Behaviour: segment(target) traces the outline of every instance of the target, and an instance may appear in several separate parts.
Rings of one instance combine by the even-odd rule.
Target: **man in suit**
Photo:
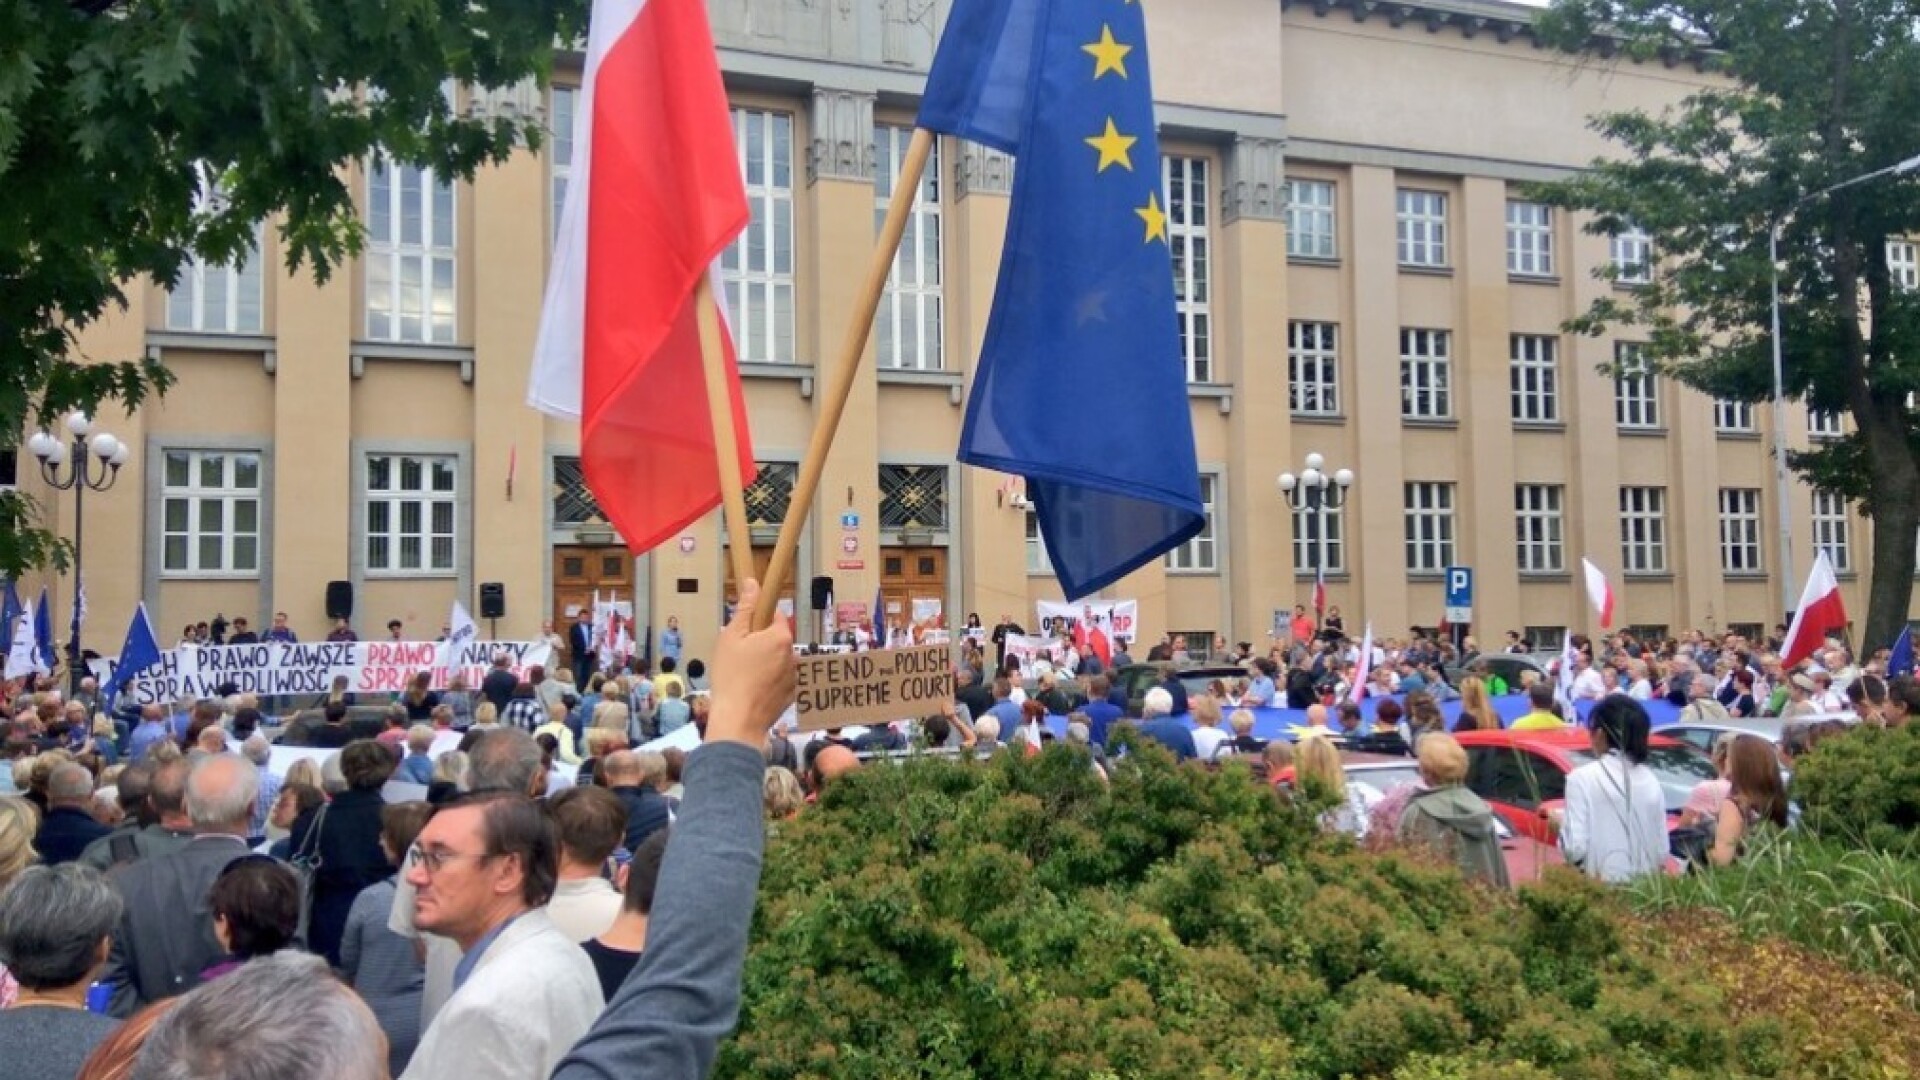
[[[47,790],[49,809],[34,840],[34,846],[44,864],[53,865],[76,860],[89,845],[111,831],[96,820],[90,811],[94,787],[92,773],[84,766],[72,762],[56,766],[50,775]]]
[[[595,667],[594,648],[595,637],[591,610],[584,607],[579,611],[577,621],[569,630],[569,651],[571,667],[575,678],[575,685],[584,689]]]
[[[149,1003],[188,992],[201,983],[201,973],[222,956],[223,950],[215,936],[206,898],[213,881],[230,862],[248,854],[246,840],[258,795],[257,771],[251,762],[233,753],[208,756],[195,765],[187,781],[186,803],[195,838],[179,851],[127,864],[110,876],[126,903],[101,980],[112,988],[110,1014],[124,1019]]]

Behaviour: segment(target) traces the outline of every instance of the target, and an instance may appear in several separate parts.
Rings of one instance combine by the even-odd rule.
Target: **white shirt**
[[[1655,774],[1643,764],[1629,767],[1623,755],[1611,752],[1603,759],[1577,767],[1567,778],[1564,816],[1559,842],[1569,861],[1579,865],[1587,874],[1612,884],[1664,869],[1668,846],[1664,795]]]
[[[600,877],[560,880],[546,909],[556,928],[571,941],[577,944],[605,933],[617,918],[623,903],[623,897],[610,883]]]
[[[1192,733],[1197,752],[1198,759],[1202,761],[1214,761],[1221,745],[1230,741],[1229,733],[1219,727],[1197,726]]]
[[[1574,676],[1571,694],[1575,701],[1588,700],[1597,701],[1606,696],[1604,679],[1596,669],[1589,667]]]

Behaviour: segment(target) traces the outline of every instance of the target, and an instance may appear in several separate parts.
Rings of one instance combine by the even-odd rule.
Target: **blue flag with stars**
[[[1890,677],[1895,676],[1912,675],[1915,667],[1915,654],[1911,626],[1905,626],[1901,631],[1892,646],[1887,666],[1887,672]]]
[[[992,312],[968,405],[958,460],[1025,477],[1044,543],[1068,599],[1095,592],[1200,533],[1205,525],[1181,344],[1142,9],[1134,0],[956,0],[927,83],[918,123],[929,130],[967,138],[1016,157],[1011,212]]]

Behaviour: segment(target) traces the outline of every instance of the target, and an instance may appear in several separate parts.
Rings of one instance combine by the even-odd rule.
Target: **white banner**
[[[1037,602],[1039,633],[1044,636],[1072,635],[1075,626],[1083,620],[1089,623],[1089,628],[1105,633],[1109,641],[1120,637],[1132,642],[1138,640],[1138,603],[1133,600],[1085,601],[1076,604],[1044,601]]]
[[[542,642],[472,642],[459,649],[453,665],[448,666],[443,642],[265,643],[249,645],[178,647],[163,654],[162,660],[131,679],[118,699],[120,703],[140,705],[215,697],[220,687],[231,684],[244,693],[266,696],[322,695],[330,691],[335,677],[347,677],[349,694],[389,694],[401,692],[418,672],[429,672],[434,689],[443,689],[457,670],[470,689],[478,689],[496,654],[506,652],[515,675],[524,678],[528,667],[550,665],[551,648]],[[104,682],[113,676],[113,661],[96,662],[94,673]]]
[[[1066,644],[1055,638],[1025,635],[1009,634],[1003,639],[1007,656],[1018,658],[1023,670],[1030,667],[1035,659],[1043,657],[1057,665],[1065,659]]]

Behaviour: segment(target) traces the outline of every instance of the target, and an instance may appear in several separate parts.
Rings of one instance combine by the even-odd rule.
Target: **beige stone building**
[[[1673,102],[1703,80],[1690,64],[1572,67],[1531,39],[1528,7],[1485,0],[1178,0],[1148,12],[1189,394],[1199,453],[1211,523],[1203,537],[1105,594],[1140,601],[1143,630],[1262,638],[1275,610],[1308,599],[1311,542],[1274,484],[1313,450],[1359,478],[1326,532],[1330,593],[1354,630],[1367,618],[1387,634],[1441,620],[1443,567],[1474,568],[1476,630],[1553,635],[1588,621],[1577,569],[1586,556],[1615,576],[1624,623],[1675,630],[1773,623],[1783,594],[1767,410],[1720,404],[1665,380],[1602,376],[1599,364],[1632,355],[1633,340],[1568,337],[1558,327],[1607,288],[1595,269],[1647,258],[1644,239],[1587,236],[1580,220],[1528,201],[1525,183],[1564,175],[1606,149],[1584,122],[1596,111]],[[90,356],[161,356],[179,377],[165,402],[103,422],[136,449],[115,491],[86,500],[90,644],[112,652],[134,598],[146,597],[167,642],[190,620],[286,611],[303,638],[324,634],[328,582],[350,582],[355,626],[366,637],[398,617],[412,637],[434,637],[455,596],[477,611],[482,583],[505,585],[499,636],[525,637],[598,589],[635,600],[642,625],[677,617],[695,644],[714,632],[730,585],[718,514],[647,557],[629,558],[580,483],[573,426],[548,421],[523,404],[550,243],[569,167],[577,56],[548,91],[460,96],[477,111],[543,110],[558,137],[467,185],[376,162],[352,173],[373,237],[364,258],[326,285],[284,275],[272,228],[245,269],[197,267],[177,291],[144,290],[126,314],[86,335]],[[947,0],[711,0],[754,222],[725,264],[762,478],[750,496],[755,554],[766,559],[892,184]],[[839,602],[938,603],[948,618],[1033,618],[1033,601],[1059,596],[1016,486],[954,463],[970,370],[990,307],[1013,165],[1000,155],[941,139],[800,553],[800,609],[811,577],[831,575]],[[1862,612],[1868,533],[1849,509],[1798,487],[1788,509],[1799,575],[1817,538],[1844,570],[1851,611]],[[1792,408],[1785,438],[1802,446],[1831,421]],[[1131,437],[1075,415],[1072,387],[1060,386],[1058,410],[1097,439]],[[1911,246],[1891,253],[1911,282]]]

